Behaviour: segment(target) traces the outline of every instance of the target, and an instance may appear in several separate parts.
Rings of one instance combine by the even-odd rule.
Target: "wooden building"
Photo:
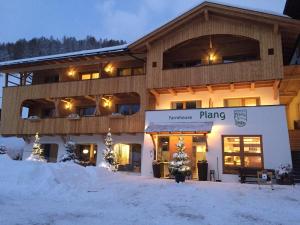
[[[0,64],[0,71],[5,74],[6,81],[3,96],[1,127],[1,135],[22,137],[28,144],[23,157],[30,153],[33,135],[37,132],[42,136],[41,140],[54,159],[59,158],[65,141],[71,137],[80,147],[78,151],[88,150],[86,160],[99,164],[102,158],[100,153],[103,148],[103,137],[110,127],[115,139],[115,148],[120,160],[121,169],[133,171],[141,171],[145,175],[151,175],[151,166],[153,159],[168,162],[175,143],[179,135],[185,135],[189,153],[194,163],[207,155],[210,170],[216,170],[215,157],[220,160],[221,173],[234,174],[237,168],[246,166],[264,168],[275,167],[282,163],[291,163],[290,144],[285,139],[288,135],[287,126],[290,130],[292,150],[300,150],[300,135],[296,130],[299,126],[297,121],[300,120],[299,103],[300,65],[290,65],[300,31],[300,22],[287,16],[263,12],[209,2],[204,2],[145,36],[128,45],[5,62]],[[241,145],[240,152],[226,152],[220,144],[228,141],[229,145],[236,146],[234,133],[214,133],[217,126],[205,131],[176,130],[147,132],[151,121],[157,122],[157,118],[169,111],[179,118],[187,112],[200,113],[206,108],[208,115],[221,115],[217,109],[226,110],[228,119],[232,109],[252,111],[258,115],[266,115],[266,108],[271,107],[271,112],[279,112],[273,117],[278,119],[278,128],[283,129],[282,137],[283,149],[272,149],[269,139],[278,139],[279,133],[267,134],[259,129],[247,130],[243,134],[243,128],[236,134]],[[246,142],[255,153],[245,156]],[[282,105],[286,105],[287,118],[281,113]],[[209,156],[208,148],[217,148],[213,156]],[[271,151],[277,151],[277,158],[273,160]],[[216,137],[213,144],[209,142],[211,135]],[[205,118],[205,122],[213,122],[215,118]],[[228,123],[221,126],[232,126]]]

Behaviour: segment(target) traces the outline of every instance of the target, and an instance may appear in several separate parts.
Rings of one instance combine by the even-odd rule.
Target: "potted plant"
[[[154,160],[152,163],[153,171],[153,175],[155,178],[159,178],[161,177],[160,168],[160,161]]]
[[[197,162],[198,173],[198,177],[199,181],[207,181],[208,165],[207,160],[205,159],[202,160]]]
[[[191,169],[189,165],[188,165],[190,161],[186,153],[184,152],[185,148],[184,142],[182,136],[181,138],[180,136],[179,141],[176,146],[177,146],[177,153],[174,153],[173,156],[173,160],[170,162],[169,167],[170,174],[174,176],[177,183],[181,182],[185,182],[185,178],[191,174]]]
[[[294,183],[293,179],[292,168],[290,164],[281,164],[276,170],[275,172],[276,176],[277,183],[283,185],[290,185]]]

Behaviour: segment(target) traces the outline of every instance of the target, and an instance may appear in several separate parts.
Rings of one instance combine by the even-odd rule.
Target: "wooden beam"
[[[213,93],[213,90],[211,85],[208,85],[206,86],[209,92],[212,93]]]
[[[274,29],[273,30],[275,34],[278,34],[279,30],[279,25],[278,24],[274,24]]]
[[[169,93],[173,95],[174,96],[178,95],[177,94],[171,87],[169,90],[168,88]]]
[[[146,44],[146,45],[148,52],[151,48],[151,45],[148,41]]]
[[[151,88],[150,93],[154,95],[156,102],[157,107],[159,104],[159,97],[160,95],[156,90],[152,89]]]
[[[187,87],[187,91],[191,93],[191,94],[195,94],[195,90],[191,87]]]
[[[275,100],[277,100],[279,96],[279,88],[280,80],[275,80],[273,85],[274,99]]]
[[[255,89],[255,82],[251,82],[250,89],[252,91],[256,90]]]
[[[235,91],[235,88],[234,83],[231,83],[230,86],[230,91],[233,92]]]
[[[207,9],[205,10],[204,11],[204,17],[206,22],[210,21],[209,20],[209,14]]]

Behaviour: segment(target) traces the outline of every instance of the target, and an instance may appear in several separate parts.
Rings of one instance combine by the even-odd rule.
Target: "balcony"
[[[4,88],[3,95],[3,105],[1,129],[1,134],[5,136],[11,136],[16,135],[20,136],[31,135],[38,131],[43,135],[56,135],[105,133],[109,127],[116,133],[126,132],[131,133],[142,132],[144,128],[144,114],[146,97],[145,88],[145,76],[132,76],[128,77],[118,77],[110,79],[84,80],[85,81],[64,82],[48,84],[42,84],[26,86],[10,87]],[[99,114],[87,116],[80,116],[80,120],[68,119],[70,113],[66,113],[62,108],[65,103],[71,100],[74,101],[75,105],[84,107],[89,106],[96,107],[95,96],[106,98],[110,96],[115,96],[120,98],[120,94],[125,93],[130,94],[134,91],[139,97],[138,102],[140,106],[140,111],[133,115],[112,115],[116,112],[115,110],[109,111],[102,110]],[[33,112],[28,116],[38,116],[39,120],[30,120],[20,118],[20,112],[22,104],[30,105],[30,103],[38,106],[33,108],[38,109],[43,105],[47,112],[40,114],[37,112]],[[60,100],[59,106],[62,110],[60,115],[55,115],[55,118],[50,118],[57,100]],[[82,104],[82,99],[85,99],[86,105]],[[125,99],[118,99],[123,101]],[[80,114],[77,110],[76,113]]]

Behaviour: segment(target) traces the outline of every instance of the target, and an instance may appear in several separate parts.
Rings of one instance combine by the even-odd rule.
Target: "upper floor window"
[[[134,114],[138,112],[140,108],[140,105],[138,104],[118,104],[117,107],[117,113],[119,113],[123,115],[130,115]]]
[[[260,98],[256,97],[251,97],[247,98],[236,98],[224,99],[224,107],[235,107],[252,106],[256,106],[260,105]]]
[[[195,101],[180,101],[172,102],[171,104],[171,108],[174,109],[192,109],[201,108],[201,101],[199,100]]]
[[[86,80],[95,79],[99,79],[100,77],[100,76],[99,72],[92,72],[88,73],[82,73],[81,76],[81,80]]]
[[[188,40],[173,47],[165,51],[163,55],[163,65],[164,69],[180,68],[189,67],[193,67],[212,64],[222,64],[246,61],[253,60],[260,60],[260,50],[259,41],[250,38],[239,36],[231,35],[217,34],[215,35],[210,35],[204,36],[197,38]]]
[[[144,74],[144,68],[142,67],[136,67],[132,68],[118,68],[117,75],[120,76],[127,76],[136,75],[140,75]]]
[[[86,107],[78,108],[77,110],[79,115],[82,116],[93,116],[95,112],[95,106],[89,106],[91,107]]]

